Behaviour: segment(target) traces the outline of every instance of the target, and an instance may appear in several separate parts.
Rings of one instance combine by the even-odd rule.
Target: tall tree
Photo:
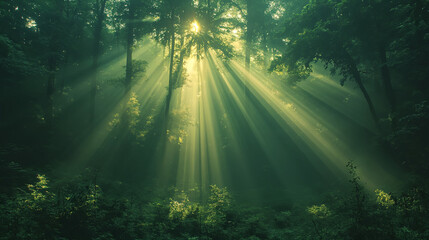
[[[128,0],[127,4],[128,8],[127,9],[128,13],[126,25],[126,47],[127,51],[126,66],[126,70],[125,83],[127,92],[130,88],[131,83],[133,66],[132,65],[132,58],[134,43],[134,35],[135,17],[136,5],[135,7],[136,1],[134,0]]]
[[[133,51],[135,42],[141,38],[145,34],[150,31],[149,23],[148,25],[143,19],[148,16],[152,7],[150,1],[146,0],[128,0],[126,4],[126,42],[127,55],[125,84],[127,91],[130,89],[132,79],[135,74],[138,70],[138,66],[133,66],[137,63],[141,65],[145,63],[133,61]]]
[[[93,58],[92,67],[93,75],[91,79],[90,102],[90,123],[94,123],[95,111],[95,104],[97,88],[97,79],[98,75],[99,59],[101,48],[101,41],[103,25],[103,22],[105,18],[105,14],[106,0],[96,0],[94,6],[94,13],[96,18],[94,25],[94,39],[93,54]]]
[[[173,66],[174,62],[175,46],[175,32],[174,19],[176,15],[175,11],[175,7],[172,7],[171,10],[170,15],[171,19],[170,26],[170,32],[171,36],[170,43],[171,44],[170,51],[170,61],[169,74],[168,91],[166,100],[166,104],[165,115],[167,116],[169,111],[172,94],[173,88]]]
[[[396,108],[396,100],[391,81],[391,76],[388,64],[387,53],[389,46],[395,39],[395,18],[391,13],[392,8],[396,6],[395,2],[391,0],[377,0],[373,1],[343,1],[337,8],[340,12],[337,14],[341,16],[346,16],[349,20],[347,28],[344,28],[345,34],[347,34],[355,39],[359,45],[360,49],[358,52],[361,56],[379,69],[386,96],[391,108],[391,112],[394,112]]]
[[[321,1],[312,1],[304,8],[300,14],[288,22],[285,36],[288,41],[283,57],[278,59],[274,62],[274,66],[283,66],[296,81],[303,77],[307,77],[311,71],[311,63],[316,60],[324,62],[326,67],[330,67],[332,73],[339,72],[343,77],[341,84],[348,80],[352,80],[356,82],[366,101],[372,118],[378,129],[378,117],[372,100],[363,82],[359,68],[357,48],[357,44],[353,35],[347,34],[351,20],[347,16],[340,14],[344,6],[341,1],[319,0]]]
[[[40,31],[43,37],[48,38],[41,43],[46,42],[46,47],[47,49],[45,57],[46,68],[48,72],[48,75],[46,85],[47,89],[46,93],[47,98],[46,113],[46,121],[48,126],[51,126],[53,122],[54,110],[53,96],[55,91],[56,85],[57,71],[62,60],[65,47],[64,42],[68,35],[66,32],[66,28],[65,24],[66,22],[64,13],[65,9],[65,4],[64,0],[50,0],[52,1],[47,1],[39,5],[40,14],[36,21],[40,29]]]
[[[183,12],[186,11],[185,9],[192,7],[192,1],[188,0],[183,1],[167,0],[163,0],[158,6],[158,12],[159,20],[155,24],[157,33],[157,39],[165,44],[169,42],[170,47],[169,60],[169,79],[167,95],[166,99],[165,116],[167,117],[169,111],[172,94],[174,87],[174,61],[176,46],[176,41],[177,29],[180,29],[179,23],[184,23],[183,18]]]
[[[253,45],[257,37],[265,34],[264,24],[265,12],[267,6],[266,1],[262,0],[246,0],[247,11],[246,20],[246,33],[245,37],[246,41],[245,52],[245,66],[250,69],[251,55],[254,47]]]

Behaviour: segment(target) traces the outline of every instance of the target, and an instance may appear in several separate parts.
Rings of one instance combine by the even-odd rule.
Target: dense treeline
[[[429,0],[419,0],[151,0],[9,0],[0,2],[0,119],[1,239],[429,239],[428,221],[429,201],[428,188],[429,162]],[[157,148],[156,142],[174,137],[168,126],[185,120],[171,110],[173,92],[185,86],[187,75],[186,63],[191,59],[209,59],[212,52],[227,65],[233,59],[241,59],[246,69],[263,71],[285,88],[291,88],[310,77],[312,72],[324,66],[341,84],[351,84],[359,90],[365,100],[376,133],[373,140],[389,154],[392,165],[399,164],[409,178],[405,180],[403,193],[369,192],[360,180],[353,163],[348,165],[351,179],[350,194],[326,193],[326,202],[309,207],[287,202],[279,209],[245,207],[234,201],[234,194],[212,184],[209,194],[205,196],[196,189],[190,191],[153,189],[125,189],[120,184],[101,177],[97,180],[97,173],[86,173],[67,180],[56,172],[56,167],[73,152],[74,147],[94,133],[109,113],[113,102],[126,98],[121,114],[115,114],[109,123],[114,139],[126,139],[117,144],[123,153],[136,148],[150,156]],[[144,116],[140,111],[141,105],[132,89],[153,62],[141,60],[136,53],[142,49],[163,55],[161,71],[167,71],[168,82],[160,111]],[[101,69],[124,57],[118,77],[110,76]],[[113,86],[117,91],[113,97],[106,89]],[[180,144],[183,138],[174,136]]]

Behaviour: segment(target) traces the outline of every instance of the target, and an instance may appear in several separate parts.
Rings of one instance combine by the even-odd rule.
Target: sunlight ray
[[[276,89],[265,85],[269,81],[260,81],[264,76],[254,72],[250,73],[242,66],[237,62],[233,61],[233,66],[246,78],[252,92],[259,96],[260,101],[265,104],[267,109],[271,111],[273,116],[277,115],[281,118],[275,118],[283,128],[286,133],[289,132],[288,126],[292,126],[293,131],[304,141],[306,145],[303,150],[308,147],[318,155],[325,164],[325,166],[331,169],[332,173],[338,175],[339,173],[346,174],[345,163],[350,160],[354,160],[357,162],[367,162],[363,159],[360,159],[358,154],[350,148],[345,142],[343,136],[336,135],[325,126],[325,130],[315,132],[314,128],[320,122],[319,117],[313,116],[309,106],[305,106],[297,101],[294,101],[293,92],[284,91],[284,98],[291,102],[293,105],[285,104],[281,96],[277,96],[269,89]],[[380,171],[380,175],[383,175],[386,182],[384,184],[396,181],[388,172],[379,167]],[[374,188],[377,184],[371,181],[371,176],[370,171],[363,171],[362,174],[370,187]],[[350,156],[355,156],[354,159],[350,159]],[[295,139],[296,143],[300,139]],[[291,107],[296,106],[296,108]]]
[[[159,67],[163,68],[163,60],[159,54],[153,61],[153,64],[149,66],[145,77],[141,78],[132,87],[129,94],[124,95],[119,102],[115,103],[115,107],[109,106],[110,111],[90,134],[85,141],[83,141],[77,149],[76,154],[71,157],[74,161],[74,163],[70,165],[74,168],[79,168],[88,164],[88,162],[106,141],[111,132],[109,129],[111,128],[112,121],[123,114],[131,93],[137,93],[139,98],[143,99],[142,103],[144,104],[142,116],[146,116],[157,110],[153,110],[162,106],[163,98],[159,96],[165,95],[166,78],[167,76],[165,71],[159,71]],[[100,101],[99,105],[104,105]]]

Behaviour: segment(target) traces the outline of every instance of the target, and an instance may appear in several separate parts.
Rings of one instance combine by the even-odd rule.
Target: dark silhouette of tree
[[[90,101],[90,121],[91,125],[94,121],[95,115],[95,106],[97,87],[97,82],[99,62],[100,52],[101,52],[102,36],[103,23],[105,19],[105,14],[106,0],[96,0],[94,6],[94,11],[96,19],[94,23],[94,37],[93,54],[93,58],[92,67],[93,75],[91,80]]]

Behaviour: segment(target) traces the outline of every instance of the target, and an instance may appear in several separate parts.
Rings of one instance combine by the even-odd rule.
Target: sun
[[[195,33],[198,33],[199,31],[199,25],[197,21],[195,19],[191,24],[191,31]]]

